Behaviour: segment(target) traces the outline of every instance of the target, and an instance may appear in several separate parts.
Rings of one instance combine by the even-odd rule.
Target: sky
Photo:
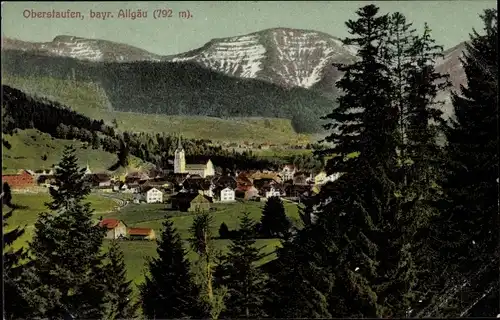
[[[2,37],[6,37],[35,42],[48,42],[58,35],[69,35],[107,40],[129,44],[157,54],[176,54],[200,47],[212,39],[242,35],[270,28],[283,27],[321,31],[340,38],[348,36],[345,20],[356,18],[355,11],[362,6],[373,3],[380,7],[382,13],[401,11],[419,30],[428,22],[437,43],[448,49],[467,39],[469,34],[475,27],[478,31],[483,29],[479,15],[484,9],[496,7],[496,1],[487,0],[454,0],[452,1],[252,1],[181,1],[159,2],[14,2],[2,1]],[[51,10],[79,12],[83,18],[70,19],[40,18],[25,17],[31,12],[53,12]],[[147,18],[132,20],[118,17],[119,11],[126,9],[148,11]],[[109,12],[114,16],[104,20],[90,17],[91,12]],[[179,18],[179,12],[189,10],[190,19]],[[171,17],[153,18],[155,12]]]

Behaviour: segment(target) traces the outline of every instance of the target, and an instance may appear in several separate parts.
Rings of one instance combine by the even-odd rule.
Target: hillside
[[[109,123],[116,119],[118,126],[118,131],[125,130],[136,132],[145,132],[152,133],[163,132],[167,134],[176,135],[180,133],[188,139],[207,139],[215,141],[228,141],[233,142],[252,141],[258,143],[268,142],[274,144],[300,144],[310,142],[307,135],[296,133],[291,124],[291,120],[275,118],[237,118],[225,119],[200,116],[196,117],[157,115],[124,112],[109,110],[109,101],[104,91],[99,87],[88,82],[64,80],[48,77],[22,77],[14,76],[4,73],[2,77],[2,83],[21,90],[31,95],[47,98],[61,103],[91,118],[102,119]]]
[[[56,139],[47,134],[34,129],[18,130],[12,135],[8,135],[2,134],[2,138],[7,141],[12,146],[9,148],[2,146],[2,169],[29,169],[33,170],[44,169],[49,169],[55,164],[59,162],[65,146],[70,144],[74,145],[77,151],[78,163],[81,167],[85,167],[88,163],[92,171],[97,172],[101,172],[105,171],[117,161],[117,156],[113,154],[100,149],[96,150],[86,146],[86,144],[76,140],[70,140]],[[141,169],[146,169],[152,167],[139,159],[132,156],[130,159],[130,165],[129,170]]]
[[[119,111],[173,115],[224,117],[258,117],[291,119],[296,132],[316,132],[321,130],[320,117],[326,114],[334,107],[335,103],[316,92],[302,88],[284,88],[264,81],[252,79],[239,79],[206,69],[193,63],[156,62],[112,63],[98,63],[78,60],[70,58],[44,56],[15,50],[2,50],[2,65],[4,74],[25,77],[48,77],[64,80],[68,79],[86,82],[92,82],[103,89],[113,110]]]

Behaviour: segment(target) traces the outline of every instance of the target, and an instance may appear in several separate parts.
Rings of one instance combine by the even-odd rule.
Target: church
[[[184,150],[181,143],[181,138],[179,137],[177,150],[175,150],[174,167],[174,173],[187,173],[191,175],[199,175],[204,178],[210,176],[214,176],[215,172],[213,164],[210,159],[206,158],[199,157],[195,158],[188,158],[186,159]]]

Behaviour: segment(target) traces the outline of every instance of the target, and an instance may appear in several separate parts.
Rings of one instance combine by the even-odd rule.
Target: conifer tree
[[[218,273],[222,275],[218,283],[227,288],[227,295],[225,301],[225,310],[222,314],[222,317],[235,318],[256,318],[264,316],[262,312],[262,307],[265,294],[264,290],[265,286],[265,274],[257,267],[256,263],[263,257],[259,248],[255,248],[255,239],[253,239],[255,224],[249,216],[249,213],[244,213],[240,220],[240,227],[237,239],[232,240],[229,248],[229,252],[223,259],[223,263],[217,267],[224,271]]]
[[[12,208],[12,195],[10,185],[6,182],[3,183],[2,194],[2,204],[4,204],[10,208]]]
[[[90,186],[87,185],[84,179],[85,172],[85,168],[80,168],[77,163],[76,151],[72,144],[65,147],[61,161],[55,169],[54,176],[55,183],[49,188],[49,192],[52,199],[53,200],[45,204],[49,209],[54,211],[62,209],[67,209],[75,204],[81,203],[91,192]]]
[[[108,261],[104,269],[104,278],[106,281],[106,292],[107,294],[105,300],[109,308],[107,315],[108,318],[113,319],[132,319],[136,317],[136,314],[138,305],[132,301],[132,281],[127,281],[126,270],[123,253],[119,246],[119,243],[115,240],[113,240],[107,254]]]
[[[71,147],[67,147],[56,171],[56,188],[50,188],[50,194],[54,200],[46,205],[54,211],[50,213],[45,212],[40,214],[36,223],[34,236],[28,247],[32,258],[31,267],[27,270],[33,289],[29,296],[31,305],[37,308],[33,316],[56,318],[68,316],[80,318],[100,318],[103,314],[103,300],[105,292],[105,285],[100,281],[96,281],[102,273],[102,258],[101,249],[105,233],[104,229],[95,224],[92,218],[92,211],[89,203],[83,203],[84,197],[89,193],[83,182],[83,169],[79,169],[76,163],[75,150]]]
[[[261,221],[261,232],[264,237],[274,238],[275,237],[286,237],[291,226],[290,222],[287,218],[282,200],[278,197],[270,197],[266,202],[263,209],[262,214]]]
[[[205,314],[212,319],[217,319],[224,308],[223,300],[226,293],[226,288],[222,286],[218,288],[214,288],[215,281],[214,276],[216,266],[216,262],[221,254],[215,250],[212,237],[213,217],[207,212],[200,212],[198,211],[189,230],[191,234],[190,242],[192,250],[198,254],[199,258],[195,264],[197,271],[197,275],[198,281],[201,285],[201,289],[200,296],[201,302],[205,309]]]
[[[433,237],[438,239],[436,244],[439,261],[434,272],[440,273],[450,286],[460,287],[462,301],[456,305],[444,316],[460,316],[465,307],[473,304],[473,300],[485,294],[485,301],[492,303],[491,314],[482,314],[481,310],[471,309],[463,315],[486,316],[495,316],[498,312],[498,299],[486,299],[491,294],[486,294],[491,286],[498,283],[498,198],[499,194],[498,179],[499,175],[498,160],[499,155],[498,108],[498,30],[496,9],[485,10],[483,17],[484,33],[480,34],[474,30],[469,43],[466,43],[462,61],[467,79],[467,85],[461,87],[460,93],[453,94],[452,99],[456,118],[446,127],[446,160],[442,185],[445,199],[440,204],[441,215],[434,222],[435,229]],[[444,315],[442,309],[432,316]],[[491,292],[498,292],[498,287]]]
[[[157,241],[157,257],[151,260],[148,264],[148,273],[145,277],[145,281],[140,287],[143,314],[148,318],[153,319],[192,318],[202,318],[202,314],[199,305],[199,289],[195,284],[190,270],[190,266],[186,256],[186,252],[183,247],[181,239],[174,227],[172,221],[167,219],[163,224],[163,229],[161,237]]]
[[[27,318],[30,313],[30,307],[25,299],[26,285],[22,273],[25,266],[23,261],[26,257],[26,251],[24,248],[14,249],[12,244],[24,234],[25,230],[19,227],[9,230],[8,219],[13,215],[14,209],[3,212],[3,228],[4,232],[3,237],[3,291],[4,296],[3,303],[4,319],[10,319]]]
[[[314,284],[315,278],[303,290],[303,299],[312,304],[322,298],[331,317],[376,317],[390,314],[391,306],[384,303],[377,294],[383,292],[387,286],[393,286],[392,280],[379,265],[384,250],[390,247],[385,238],[397,238],[396,230],[383,227],[395,223],[401,210],[399,201],[395,194],[398,138],[399,110],[394,103],[395,89],[390,66],[393,57],[387,50],[391,20],[387,15],[379,16],[377,6],[369,5],[357,10],[358,20],[346,22],[352,37],[344,40],[345,45],[358,45],[358,60],[353,64],[336,66],[346,74],[337,84],[344,94],[338,99],[339,106],[325,118],[332,122],[325,127],[333,132],[325,139],[335,146],[323,152],[335,156],[328,161],[326,168],[328,174],[340,172],[344,173],[334,182],[321,188],[320,195],[316,197],[317,222],[299,232],[287,254],[292,257],[300,255],[313,259],[295,259],[307,264],[309,260],[313,261],[316,270],[329,270],[327,274],[320,276],[322,283]],[[303,269],[295,263],[294,268]],[[294,271],[284,271],[293,275]],[[320,316],[325,316],[324,310]]]

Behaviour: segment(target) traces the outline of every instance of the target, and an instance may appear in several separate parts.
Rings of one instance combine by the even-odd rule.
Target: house
[[[92,173],[94,174],[85,175],[84,180],[92,187],[108,187],[112,188],[111,183],[111,178],[108,174],[104,173]]]
[[[99,226],[104,227],[107,229],[106,238],[109,239],[116,239],[127,236],[127,227],[121,220],[113,219],[104,219],[99,222]]]
[[[274,187],[275,186],[271,186],[269,187],[264,189],[264,195],[266,199],[270,198],[271,197],[281,197],[282,193],[283,192],[279,189]]]
[[[290,164],[288,164],[283,167],[280,173],[281,176],[284,182],[285,181],[293,180],[294,176],[296,172],[297,171],[295,166]]]
[[[229,187],[227,187],[223,189],[218,188],[217,191],[217,197],[216,197],[219,201],[223,203],[234,202],[235,200],[235,190]]]
[[[128,238],[131,240],[154,240],[156,237],[155,232],[153,229],[149,228],[129,228],[128,231]]]
[[[307,185],[308,183],[308,179],[310,175],[305,172],[296,172],[293,177],[293,181],[292,179],[294,185]]]
[[[312,193],[312,187],[309,185],[290,184],[285,186],[285,190],[287,197],[292,198],[296,198],[307,197],[311,195]]]
[[[225,188],[228,187],[232,189],[236,189],[238,185],[237,180],[233,177],[231,175],[227,174],[228,175],[224,175],[216,177],[212,179],[212,184],[217,187]]]
[[[157,188],[151,187],[145,192],[145,195],[146,203],[162,203],[163,201],[163,193],[159,190]]]
[[[27,170],[19,170],[17,174],[6,174],[2,175],[2,184],[6,182],[7,182],[12,189],[22,189],[31,187],[35,186],[35,180],[33,175]]]
[[[208,197],[205,196],[198,193],[192,193],[186,192],[184,193],[179,193],[171,197],[171,208],[174,210],[193,212],[194,211],[206,211],[210,210],[210,204],[211,202]]]
[[[137,183],[133,183],[133,182],[131,183],[125,183],[121,185],[120,190],[125,193],[133,193],[135,194],[140,192],[140,185]]]
[[[182,146],[181,142],[181,138],[179,137],[177,150],[175,150],[174,161],[174,173],[182,173],[197,174],[204,178],[208,176],[215,176],[215,171],[214,166],[210,159],[205,157],[191,157],[186,160],[185,152]]]
[[[127,176],[125,178],[125,183],[137,183],[142,180],[148,180],[151,178],[146,173],[140,172],[134,172],[127,174]]]
[[[253,186],[239,186],[235,191],[235,197],[237,198],[241,198],[245,200],[250,200],[259,196],[259,191]]]
[[[55,177],[54,175],[42,174],[44,175],[39,175],[37,179],[37,183],[38,185],[42,185],[48,187],[53,184],[55,183]]]
[[[205,179],[199,176],[190,176],[189,178],[185,180],[182,184],[183,189],[188,191],[189,192],[195,193],[197,192],[203,195],[205,195],[209,197],[214,197],[213,190],[215,187],[209,179]]]

